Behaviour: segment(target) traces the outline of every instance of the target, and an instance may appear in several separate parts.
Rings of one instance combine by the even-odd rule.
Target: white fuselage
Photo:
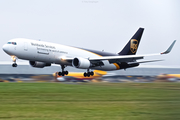
[[[95,53],[80,48],[74,47],[58,44],[48,42],[33,40],[21,38],[16,38],[18,39],[13,39],[3,46],[3,50],[8,54],[11,56],[15,56],[20,59],[32,61],[36,61],[48,63],[72,66],[72,64],[67,62],[62,59],[71,57],[69,58],[81,57],[86,59],[94,57],[103,57]],[[91,68],[89,69],[106,70],[115,70],[119,69],[115,64],[111,64],[107,61],[109,60],[103,60],[104,65]],[[13,42],[16,44],[7,44],[10,43],[11,43]]]

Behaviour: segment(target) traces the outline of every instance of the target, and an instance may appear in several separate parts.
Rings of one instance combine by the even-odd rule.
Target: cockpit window
[[[9,42],[6,44],[10,44],[17,45],[17,43],[15,42]]]

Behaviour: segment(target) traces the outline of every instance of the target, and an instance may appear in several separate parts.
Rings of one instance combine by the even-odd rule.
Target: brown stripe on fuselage
[[[73,47],[76,48],[87,51],[88,52],[95,54],[101,57],[104,56],[118,56],[118,54],[111,53],[102,51],[94,50],[82,48],[77,47]]]

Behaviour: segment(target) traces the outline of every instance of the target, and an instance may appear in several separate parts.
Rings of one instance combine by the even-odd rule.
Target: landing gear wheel
[[[18,64],[14,63],[13,62],[12,67],[17,67],[17,65]]]
[[[93,70],[92,72],[91,70],[90,75],[93,76],[94,74]]]
[[[64,71],[64,74],[67,75],[68,75],[68,71]]]
[[[61,76],[62,76],[62,72],[58,72],[58,75]]]
[[[64,71],[65,66],[63,65],[61,65],[62,71],[63,72],[58,72],[58,75],[61,76],[68,75],[68,71]]]
[[[94,72],[90,71],[92,72],[88,72],[86,73],[85,71],[84,76],[85,77],[89,77],[94,75]]]
[[[90,77],[90,75],[91,74],[87,73],[87,77]]]
[[[86,71],[84,74],[84,77],[88,76],[87,75]]]

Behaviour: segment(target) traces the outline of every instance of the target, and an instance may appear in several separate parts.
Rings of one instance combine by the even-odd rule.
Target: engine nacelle
[[[72,64],[74,67],[84,69],[88,69],[89,68],[91,64],[89,60],[88,59],[80,58],[74,58],[72,62]]]
[[[51,66],[51,64],[49,63],[40,62],[34,61],[29,61],[29,64],[33,67],[39,68],[43,68],[49,66]]]

